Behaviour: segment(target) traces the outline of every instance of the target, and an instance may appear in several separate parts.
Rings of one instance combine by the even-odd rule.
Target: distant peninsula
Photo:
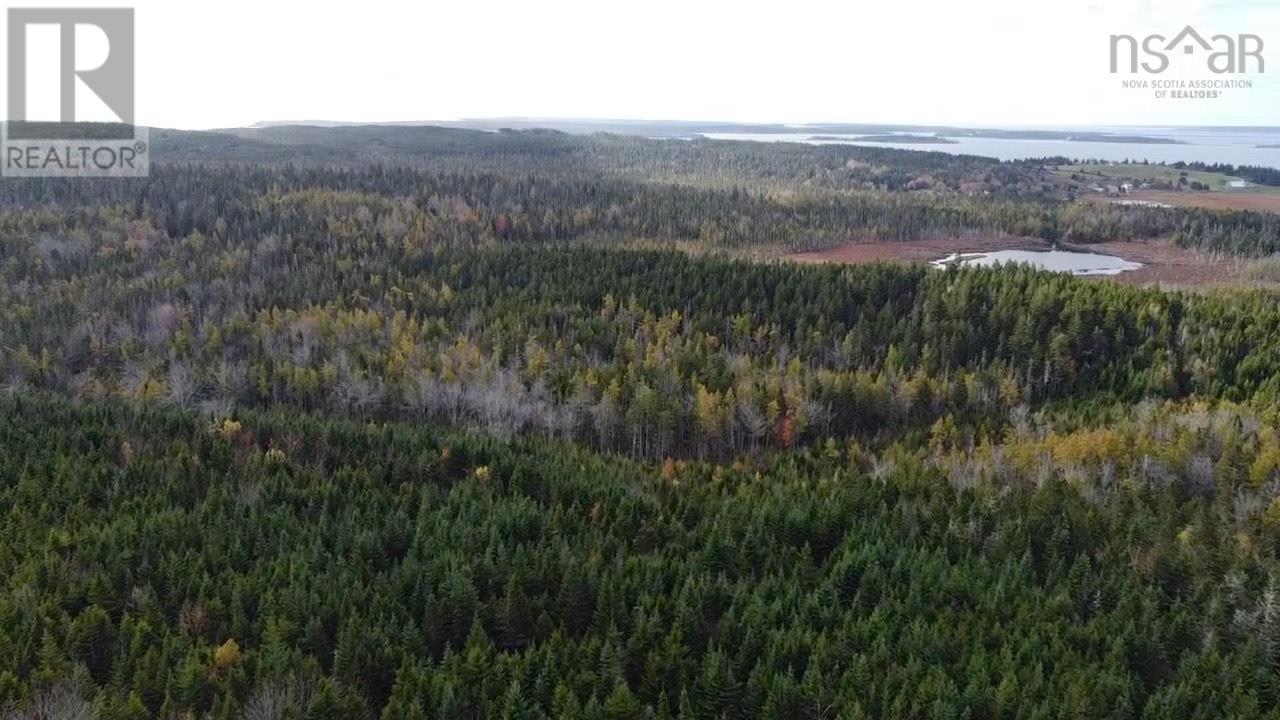
[[[1098,130],[981,128],[931,125],[850,123],[809,123],[801,124],[639,120],[633,119],[517,118],[481,118],[439,121],[417,121],[377,124],[403,126],[426,126],[493,131],[549,128],[571,134],[607,133],[653,137],[691,139],[712,134],[771,134],[786,135],[809,134],[810,139],[829,142],[856,139],[860,141],[884,143],[949,144],[955,139],[976,138],[1003,140],[1030,140],[1140,144],[1184,145],[1189,143],[1166,136],[1160,137],[1112,133]],[[355,126],[359,124],[322,121],[289,123],[257,123],[258,128],[286,125],[303,125],[323,127]],[[1271,132],[1273,128],[1251,128]],[[1277,147],[1268,141],[1268,149]],[[1231,130],[1251,130],[1242,127]]]
[[[852,141],[886,143],[917,144],[957,144],[958,141],[934,135],[886,134],[878,134],[853,137],[845,137],[821,135],[811,137],[810,140],[843,141]]]
[[[954,144],[958,142],[955,138],[974,138],[1008,140],[1050,140],[1074,142],[1090,142],[1136,144],[1186,144],[1182,141],[1171,138],[1134,135],[1122,135],[1099,132],[1066,132],[1062,131],[975,129],[971,130],[940,128],[931,134],[914,134],[891,131],[859,136],[855,138],[827,135],[814,135],[811,140],[853,140],[869,142],[925,144]]]
[[[1187,144],[1182,141],[1171,138],[1134,135],[1122,135],[1099,132],[1085,132],[1008,130],[980,130],[965,130],[957,132],[942,131],[938,134],[953,137],[967,137],[1018,140],[1060,140],[1072,142],[1091,142],[1137,144]]]

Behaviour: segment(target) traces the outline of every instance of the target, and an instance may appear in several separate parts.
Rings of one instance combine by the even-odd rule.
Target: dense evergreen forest
[[[246,412],[217,422],[183,413],[27,397],[5,401],[0,419],[5,591],[0,610],[0,696],[25,700],[26,717],[172,718],[192,709],[216,718],[489,717],[618,718],[1106,717],[1199,718],[1275,716],[1279,638],[1275,569],[1280,502],[1267,505],[1280,455],[1274,420],[1231,409],[1153,408],[1132,427],[1058,434],[1030,428],[996,446],[867,452],[854,443],[721,465],[670,463],[656,469],[545,442],[507,444],[393,424],[351,424],[300,414]]]
[[[155,135],[152,177],[125,181],[7,180],[0,184],[0,718],[135,718],[500,718],[1277,718],[1280,673],[1280,301],[1268,291],[1178,292],[1013,268],[805,265],[758,260],[757,251],[999,233],[1069,242],[1156,237],[1245,258],[1280,250],[1277,215],[1070,202],[1036,164],[872,148],[358,126]]]

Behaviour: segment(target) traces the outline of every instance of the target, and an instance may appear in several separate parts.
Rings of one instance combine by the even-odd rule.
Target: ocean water
[[[849,144],[985,156],[1005,160],[1058,156],[1084,160],[1175,162],[1179,161],[1280,167],[1280,148],[1261,148],[1260,145],[1280,145],[1280,129],[1182,128],[1158,127],[1097,127],[1093,128],[1034,128],[1040,130],[1076,131],[1175,139],[1179,144],[1121,143],[1060,140],[1033,140],[955,137],[953,144],[938,144],[871,142],[860,141],[855,134],[841,135],[805,132],[783,133],[707,133],[706,138],[769,142],[800,142],[812,144]],[[815,135],[837,139],[814,140]]]

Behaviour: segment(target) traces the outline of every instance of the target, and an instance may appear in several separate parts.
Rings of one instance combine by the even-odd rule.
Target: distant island
[[[1261,145],[1257,145],[1256,148],[1259,149],[1280,149],[1280,144],[1265,144]]]
[[[1094,142],[1140,144],[1167,144],[1178,145],[1187,144],[1186,142],[1169,138],[1099,134],[1076,135],[1066,138],[1070,142]]]
[[[845,137],[820,135],[811,137],[811,140],[847,141],[852,140],[866,142],[914,144],[958,144],[958,141],[934,135],[913,135],[879,134],[877,135],[868,135],[851,138]]]

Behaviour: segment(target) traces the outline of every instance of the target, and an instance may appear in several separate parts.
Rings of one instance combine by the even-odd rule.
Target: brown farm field
[[[1117,256],[1144,264],[1141,269],[1110,276],[1091,276],[1095,279],[1113,280],[1130,284],[1204,288],[1233,285],[1271,285],[1260,281],[1253,261],[1222,257],[1180,247],[1167,240],[1119,241],[1068,246],[1061,248]],[[894,242],[872,241],[851,243],[826,250],[787,254],[786,259],[804,263],[827,262],[858,264],[880,262],[927,263],[954,253],[989,252],[999,250],[1049,250],[1053,247],[1046,241],[1032,237],[983,237],[940,238],[915,241]]]
[[[1223,191],[1211,192],[1146,190],[1134,192],[1123,196],[1122,201],[1141,201],[1161,203],[1178,207],[1194,207],[1212,209],[1222,209],[1280,213],[1280,189],[1269,188],[1264,190],[1244,191]],[[1117,202],[1116,198],[1093,196],[1083,196],[1086,200],[1094,202]]]

